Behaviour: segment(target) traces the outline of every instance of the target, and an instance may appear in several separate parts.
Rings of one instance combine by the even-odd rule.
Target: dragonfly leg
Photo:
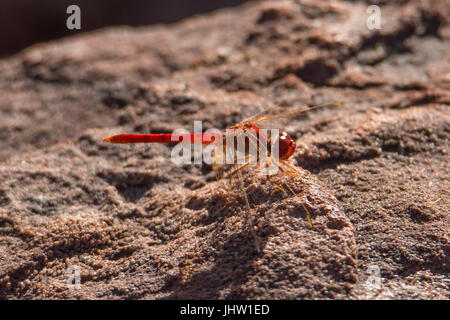
[[[292,177],[297,178],[303,179],[303,178],[300,173],[295,174],[284,169],[280,166],[279,169],[281,172]],[[312,221],[309,212],[306,207],[302,202],[301,204],[302,206],[306,212],[307,216],[307,218],[310,228],[312,228]],[[281,163],[288,166],[289,168],[296,169],[296,168],[292,166],[281,160],[280,161]],[[295,193],[289,185],[286,185],[289,189],[294,196],[295,194]],[[308,175],[310,174],[309,171],[305,170],[304,170]],[[300,170],[295,170],[296,172],[300,172]]]
[[[311,174],[308,170],[302,169],[301,169],[286,162],[280,159],[279,162],[300,175],[307,177],[308,176]]]
[[[242,172],[241,174],[242,167],[235,171],[238,173],[238,178],[241,188],[243,192],[244,199],[246,204],[247,210],[245,210],[245,217],[248,229],[249,229],[250,233],[254,239],[255,243],[256,250],[258,253],[261,252],[261,243],[259,238],[255,230],[255,225],[251,216],[251,209],[249,201],[246,193],[244,189],[244,185],[243,181]],[[247,162],[246,166],[249,164]]]
[[[269,181],[274,187],[275,188],[283,192],[284,193],[286,193],[286,190],[281,186],[275,183],[271,180],[269,175],[267,175],[267,181]]]
[[[234,175],[241,171],[250,165],[250,162],[249,162],[232,171],[229,175],[229,185],[228,190],[227,201],[225,206],[229,204],[231,196],[232,179]]]

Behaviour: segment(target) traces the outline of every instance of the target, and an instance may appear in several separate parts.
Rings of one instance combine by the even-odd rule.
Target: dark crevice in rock
[[[163,182],[169,182],[165,178],[157,176],[152,175],[148,173],[134,172],[108,172],[102,171],[98,173],[99,177],[103,179],[107,182],[115,187],[120,195],[128,202],[136,202],[146,194],[155,184]]]

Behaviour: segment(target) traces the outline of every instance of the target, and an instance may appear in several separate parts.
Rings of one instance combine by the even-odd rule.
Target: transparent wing
[[[288,111],[289,112],[276,113],[272,114],[273,110],[263,112],[252,117],[244,120],[245,121],[240,122],[240,124],[251,121],[252,122],[260,122],[268,120],[272,120],[284,118],[290,118],[301,114],[308,111],[320,108],[329,107],[339,106],[341,104],[338,102],[331,102],[333,103],[329,103],[321,105],[310,107],[297,108],[296,110]],[[265,113],[269,113],[270,114],[265,114]]]

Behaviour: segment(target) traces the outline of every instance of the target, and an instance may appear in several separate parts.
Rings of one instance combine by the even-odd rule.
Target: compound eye
[[[280,132],[279,139],[278,138],[279,144],[279,158],[283,160],[287,159],[292,155],[295,150],[296,146],[294,142],[290,136],[285,132]]]

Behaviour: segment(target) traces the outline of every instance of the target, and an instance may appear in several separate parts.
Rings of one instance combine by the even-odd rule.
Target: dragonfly
[[[278,119],[289,119],[311,110],[321,108],[340,105],[339,101],[316,106],[300,108],[295,110],[267,115],[257,115],[246,119],[224,131],[215,130],[204,132],[144,134],[120,134],[102,138],[106,142],[116,144],[159,143],[181,143],[190,144],[213,145],[214,149],[212,159],[212,165],[215,172],[221,169],[225,159],[235,168],[228,174],[229,182],[227,204],[230,200],[233,176],[238,175],[240,185],[247,209],[245,210],[247,223],[251,226],[250,230],[255,239],[257,239],[250,213],[251,209],[250,202],[244,189],[242,171],[253,164],[267,168],[275,165],[277,170],[286,175],[296,178],[303,178],[309,175],[309,171],[291,164],[286,161],[295,153],[296,143],[286,131],[278,130],[274,133],[261,128],[260,123],[266,121]],[[312,222],[308,211],[302,203],[307,215],[308,224],[312,227]],[[274,187],[286,193],[286,189],[279,185],[274,183]],[[290,192],[295,194],[291,187],[286,185]],[[258,240],[256,241],[258,252],[259,250]],[[231,154],[231,159],[226,157]]]

